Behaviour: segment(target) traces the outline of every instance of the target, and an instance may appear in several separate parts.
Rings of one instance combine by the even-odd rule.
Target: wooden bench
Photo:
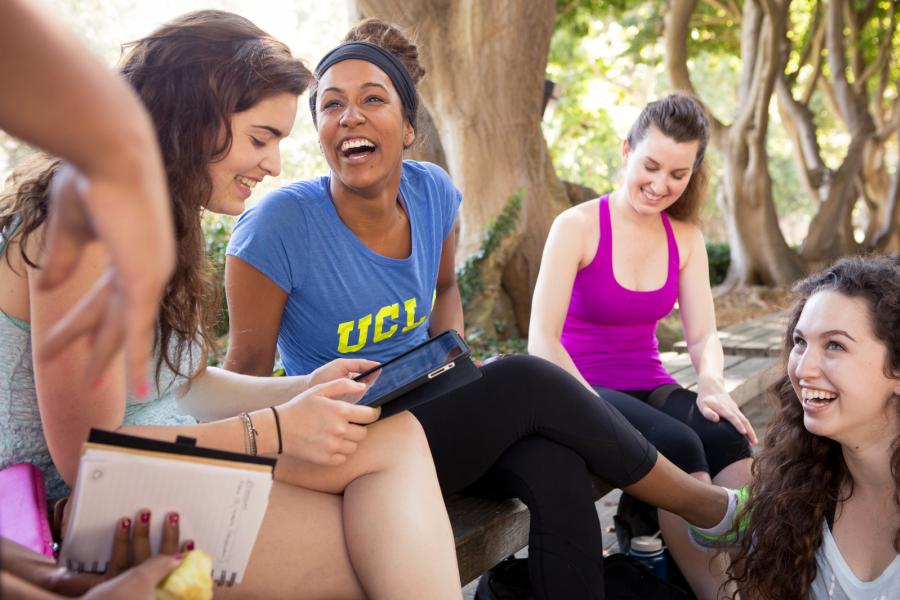
[[[499,501],[455,495],[447,499],[447,506],[454,533],[461,580],[464,585],[478,577],[506,557],[524,548],[528,544],[529,516],[528,510],[520,501],[513,499]],[[780,373],[780,353],[786,317],[786,313],[774,313],[766,316],[720,330],[719,335],[725,351],[725,387],[739,406],[763,395],[767,387],[775,383]],[[664,366],[681,385],[689,389],[696,388],[696,376],[683,343],[675,345],[678,351],[661,353]],[[594,496],[596,501],[614,489],[598,479],[594,480]]]
[[[529,514],[527,507],[518,499],[494,500],[457,495],[447,498],[447,507],[454,534],[461,581],[463,585],[475,579],[506,557],[522,549],[528,544]],[[614,489],[598,478],[594,478],[594,499],[599,499]]]

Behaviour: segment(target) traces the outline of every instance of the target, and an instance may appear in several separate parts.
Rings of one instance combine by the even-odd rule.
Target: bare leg
[[[718,598],[722,592],[728,592],[722,587],[726,580],[725,572],[728,562],[726,554],[713,555],[696,547],[689,539],[686,520],[664,509],[658,510],[660,527],[667,546],[682,573],[696,596],[701,600]],[[705,483],[710,483],[709,475],[703,471],[690,474],[696,479]]]
[[[366,593],[356,575],[344,539],[341,496],[313,491],[276,481],[272,490],[267,511],[242,583],[232,588],[216,587],[214,593],[216,598],[265,598],[269,599],[308,598],[339,598],[343,599],[366,598]]]
[[[295,548],[283,547],[270,558],[281,567],[268,576],[280,588],[293,597],[357,597],[364,590],[366,596],[373,598],[461,598],[461,590],[453,538],[427,442],[418,421],[408,413],[402,413],[369,426],[367,436],[345,464],[338,467],[325,467],[287,458],[280,459],[275,477],[280,481],[331,495],[343,493],[343,503],[337,495],[331,508],[337,515],[326,515],[328,531],[317,530],[317,535],[332,543],[330,529],[341,534],[340,550],[323,547],[321,540],[294,524],[306,510],[305,505],[294,504],[274,525],[281,530],[269,533],[285,538],[285,530],[294,528]],[[315,592],[306,584],[313,573],[313,584],[337,584],[335,580],[347,578],[346,569],[355,583],[353,594],[347,586]],[[315,564],[326,565],[333,559],[336,564],[315,569],[299,568],[297,563],[308,558]],[[257,552],[265,542],[261,534],[250,565],[256,565]],[[333,558],[323,561],[321,555],[327,553]],[[301,558],[298,554],[316,554]]]

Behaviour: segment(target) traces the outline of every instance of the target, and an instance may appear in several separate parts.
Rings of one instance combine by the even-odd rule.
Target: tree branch
[[[890,119],[878,130],[874,136],[874,141],[879,144],[883,143],[889,136],[896,132],[900,132],[900,97],[897,97],[892,104]],[[898,165],[898,171],[900,171],[900,165]]]
[[[843,119],[853,134],[864,125],[859,104],[862,100],[847,79],[847,65],[845,53],[845,42],[843,33],[844,25],[844,2],[831,1],[828,8],[828,22],[826,36],[826,45],[828,53],[828,59],[833,80],[833,88],[836,101]]]
[[[820,23],[815,35],[814,46],[813,61],[812,65],[813,73],[805,84],[800,101],[804,106],[808,106],[812,95],[816,87],[817,82],[822,75],[823,53],[823,47],[825,36],[825,24],[823,19]]]
[[[830,171],[821,157],[821,149],[818,143],[816,127],[814,122],[813,113],[806,105],[799,102],[794,99],[784,77],[780,77],[776,82],[776,90],[778,102],[781,109],[782,117],[789,129],[793,129],[796,146],[796,155],[802,166],[800,174],[804,179],[809,189],[815,193],[818,201],[822,201],[827,190],[827,185],[830,178]]]
[[[821,17],[821,0],[817,0],[814,10],[813,20],[809,28],[800,53],[797,69],[788,75],[788,83],[792,86],[803,67],[809,60],[815,48],[818,48],[821,52],[821,45],[816,43],[821,31],[823,31],[823,25]]]
[[[878,250],[884,250],[889,243],[897,228],[900,221],[900,164],[895,169],[892,180],[885,213],[885,219],[879,232],[874,241],[874,247]],[[900,143],[900,131],[897,136]]]
[[[697,6],[697,0],[672,0],[668,5],[668,9],[664,16],[664,43],[665,47],[664,64],[669,81],[674,89],[687,93],[699,98],[690,78],[690,74],[687,67],[688,43],[691,18]],[[712,137],[717,146],[726,128],[711,112],[707,106],[707,114],[710,121]]]
[[[865,82],[877,73],[882,72],[883,68],[889,61],[891,54],[891,49],[893,42],[893,37],[896,30],[896,3],[891,3],[891,11],[889,24],[883,32],[883,39],[878,52],[876,59],[869,64],[855,83],[858,93],[864,89]]]

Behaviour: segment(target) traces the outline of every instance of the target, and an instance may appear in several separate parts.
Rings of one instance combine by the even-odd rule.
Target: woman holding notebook
[[[407,413],[377,422],[378,410],[342,401],[359,395],[363,386],[345,377],[374,364],[363,360],[336,361],[302,377],[278,379],[246,377],[204,366],[211,322],[217,317],[211,273],[205,261],[200,219],[203,209],[236,215],[261,178],[279,173],[278,143],[292,129],[298,95],[305,90],[310,74],[285,46],[240,16],[204,10],[177,18],[131,46],[121,70],[151,114],[163,155],[178,242],[177,267],[160,306],[155,359],[150,378],[157,385],[143,398],[126,396],[126,370],[122,355],[95,381],[83,381],[91,343],[100,343],[109,332],[102,330],[94,340],[80,339],[51,360],[44,357],[51,324],[71,309],[102,276],[108,257],[99,243],[87,248],[73,276],[50,292],[34,285],[43,256],[42,239],[50,181],[67,193],[79,194],[84,183],[49,157],[37,157],[19,169],[0,199],[2,240],[0,322],[4,361],[0,363],[3,411],[0,468],[25,459],[40,465],[52,498],[64,495],[75,479],[81,447],[91,426],[171,441],[180,434],[196,438],[199,446],[280,456],[268,509],[242,585],[218,590],[218,597],[402,597],[459,598],[460,588],[451,532],[425,438],[417,421]]]

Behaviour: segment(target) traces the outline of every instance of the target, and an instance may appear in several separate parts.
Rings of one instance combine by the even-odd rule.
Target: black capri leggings
[[[443,493],[450,494],[468,487],[475,493],[518,497],[531,509],[529,572],[537,598],[603,598],[602,537],[591,494],[590,472],[617,487],[629,486],[644,477],[656,463],[657,450],[613,407],[584,388],[575,378],[546,360],[529,356],[512,356],[484,366],[482,379],[411,410],[422,424],[429,442]]]
[[[680,387],[670,392],[659,409],[647,403],[654,390],[625,391],[596,387],[597,392],[624,415],[663,455],[687,473],[706,472],[713,478],[726,467],[742,459],[752,457],[749,441],[727,421],[712,422],[705,418],[696,406],[697,393]]]

